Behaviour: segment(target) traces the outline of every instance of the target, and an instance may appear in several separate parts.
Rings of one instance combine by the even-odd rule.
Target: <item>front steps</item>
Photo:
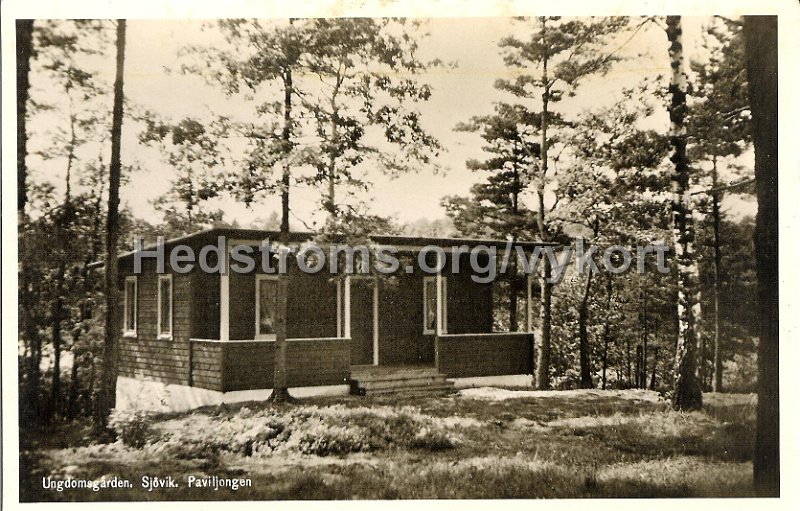
[[[350,384],[351,394],[358,395],[429,394],[441,394],[453,392],[453,383],[446,379],[446,375],[440,374],[435,367],[371,366],[354,366],[351,370]]]

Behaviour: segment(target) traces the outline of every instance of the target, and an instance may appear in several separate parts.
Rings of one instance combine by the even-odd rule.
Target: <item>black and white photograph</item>
[[[3,506],[65,502],[109,502],[285,501],[397,501],[460,501],[465,506],[533,504],[528,499],[675,499],[756,497],[762,506],[783,504],[795,491],[794,397],[780,379],[791,379],[792,272],[790,232],[798,183],[796,88],[800,7],[797,2],[651,5],[649,14],[630,3],[574,6],[524,2],[233,2],[230,7],[167,0],[136,7],[122,3],[3,2],[2,347]],[[783,190],[779,225],[778,179]]]

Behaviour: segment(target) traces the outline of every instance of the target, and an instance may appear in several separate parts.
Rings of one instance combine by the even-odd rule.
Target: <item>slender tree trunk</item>
[[[542,264],[541,285],[540,320],[541,338],[536,374],[536,387],[542,390],[550,388],[550,359],[552,326],[551,322],[552,288],[551,278],[552,270],[549,258],[545,257]],[[542,110],[540,122],[541,140],[541,178],[538,183],[537,196],[538,202],[537,223],[540,237],[546,241],[549,237],[546,227],[545,216],[544,193],[545,181],[548,169],[548,141],[547,137],[548,123],[548,109],[550,97],[550,88],[548,74],[548,59],[546,54],[542,61],[543,65],[543,71],[542,82],[543,86],[542,103]],[[542,18],[541,38],[543,47],[547,48],[546,41],[546,21]]]
[[[610,341],[610,321],[606,319],[603,330],[603,340],[604,342],[602,368],[602,389],[605,391],[607,384],[608,353]],[[613,282],[611,274],[609,273],[606,288],[607,297],[606,302],[606,311],[611,311],[611,303],[613,287]],[[618,381],[619,379],[619,370],[618,372]]]
[[[591,372],[590,351],[587,326],[588,322],[589,304],[593,274],[590,266],[586,281],[584,291],[578,310],[579,342],[579,348],[580,370],[581,377],[580,388],[594,388]]]
[[[119,350],[118,341],[121,329],[118,321],[119,293],[118,264],[117,258],[119,235],[119,193],[121,173],[121,136],[123,117],[123,89],[126,31],[126,20],[120,18],[117,22],[116,64],[111,135],[111,153],[108,202],[104,292],[105,296],[105,329],[103,355],[103,369],[101,379],[101,387],[95,409],[95,426],[98,430],[105,429],[109,413],[115,405]]]
[[[518,296],[519,292],[518,277],[518,269],[516,253],[512,252],[510,259],[509,270],[509,330],[515,333],[518,329],[519,324],[518,311]],[[512,199],[511,212],[514,219],[518,218],[519,208],[519,197],[520,185],[518,164],[516,158],[516,141],[514,141],[514,155],[513,166],[514,186],[512,194]],[[517,237],[512,234],[512,247]]]
[[[516,258],[516,254],[512,253],[509,263],[509,329],[512,333],[518,331],[519,324],[518,309],[518,296],[519,292],[518,279],[518,270]],[[512,239],[512,245],[516,240]]]
[[[26,351],[24,371],[26,386],[23,390],[28,409],[32,415],[38,419],[42,419],[42,404],[40,400],[41,376],[41,349],[42,341],[36,318],[33,314],[35,298],[40,291],[34,289],[34,284],[29,277],[26,271],[20,270],[20,309],[19,313],[20,323],[20,329],[24,336]]]
[[[26,210],[27,200],[27,137],[26,119],[30,85],[29,78],[30,64],[33,42],[34,20],[16,20],[16,94],[17,136],[17,211],[20,256],[18,264],[20,306],[18,318],[27,353],[24,366],[27,386],[26,390],[26,398],[32,412],[38,417],[40,412],[38,405],[40,373],[39,367],[35,362],[35,358],[38,330],[31,316],[29,304],[31,299],[29,275],[25,263],[25,249],[27,222]]]
[[[710,375],[708,368],[706,338],[703,334],[702,319],[701,293],[699,290],[699,278],[698,276],[697,311],[695,319],[695,329],[697,341],[696,341],[698,353],[697,356],[697,370],[699,385],[702,392],[706,392],[710,388],[707,379]]]
[[[274,403],[282,403],[292,400],[288,390],[287,369],[287,326],[289,283],[290,275],[279,273],[276,303],[276,318],[275,325],[276,335],[274,361],[274,377],[273,390],[270,400]],[[293,80],[291,66],[287,66],[283,72],[284,94],[284,115],[282,137],[285,160],[281,183],[281,198],[282,212],[280,230],[280,250],[287,250],[290,242],[289,218],[290,210],[290,185],[291,169],[288,159],[292,149],[292,108]],[[291,62],[295,51],[295,44],[290,34],[286,49]]]
[[[28,361],[28,403],[34,416],[38,419],[43,419],[43,404],[41,401],[41,382],[42,338],[36,324],[32,321],[34,318],[29,317],[25,327],[27,331],[26,337],[30,340],[30,355]],[[29,300],[33,293],[28,293]]]
[[[288,391],[287,372],[287,327],[289,284],[289,274],[279,274],[277,282],[278,286],[276,300],[276,314],[275,329],[276,333],[274,361],[274,379],[273,390],[270,400],[275,403],[290,401],[291,397]],[[281,250],[285,250],[289,245],[290,241],[288,220],[289,214],[289,179],[290,171],[287,163],[283,171],[281,200],[282,204],[282,219],[279,238]]]
[[[48,414],[51,418],[56,414],[59,406],[61,387],[61,356],[62,334],[61,323],[63,319],[63,304],[64,282],[66,270],[65,262],[62,258],[56,276],[56,295],[53,301],[52,308],[52,317],[51,332],[54,356],[51,393]],[[66,259],[66,254],[62,254],[62,257]],[[62,232],[62,236],[66,234]]]
[[[27,169],[26,162],[28,137],[26,127],[27,102],[29,97],[30,84],[29,80],[30,64],[33,42],[34,20],[16,20],[16,46],[17,56],[16,67],[17,91],[16,95],[17,105],[17,205],[18,217],[21,223],[27,202]]]
[[[653,364],[649,388],[654,391],[656,388],[656,384],[657,368],[659,347],[655,346],[653,349]]]
[[[609,348],[610,333],[609,330],[609,324],[610,323],[606,322],[603,329],[603,345],[602,368],[602,389],[605,390],[607,385],[608,352]]]
[[[339,141],[338,124],[338,107],[336,103],[336,97],[338,93],[338,84],[332,93],[331,104],[331,118],[330,122],[331,140],[330,147],[328,153],[328,190],[327,205],[330,221],[335,220],[337,211],[336,202],[336,181],[337,177],[336,162]]]
[[[194,191],[194,173],[191,168],[191,167],[187,168],[188,186],[187,202],[186,203],[187,220],[190,228],[194,229],[193,221],[194,211],[194,203],[198,200]]]
[[[57,412],[60,406],[61,380],[61,357],[62,335],[61,323],[64,318],[64,305],[63,300],[68,252],[68,240],[72,206],[71,201],[71,175],[73,163],[75,159],[76,134],[75,129],[76,117],[72,111],[72,104],[70,100],[70,140],[68,146],[67,162],[65,184],[65,195],[62,214],[59,220],[60,261],[56,277],[56,295],[52,304],[51,330],[54,354],[54,359],[50,405],[49,413],[51,417]]]
[[[552,292],[552,285],[549,281],[551,277],[552,271],[549,260],[546,256],[543,260],[540,286],[541,290],[540,315],[540,343],[536,368],[536,388],[542,390],[550,389],[550,357],[551,347],[550,343],[551,335],[551,314]]]
[[[79,385],[78,378],[79,359],[73,350],[73,357],[70,375],[70,385],[67,404],[67,418],[70,422],[75,418],[76,412],[76,406],[77,402]],[[77,341],[77,338],[72,340]]]
[[[631,347],[630,342],[627,335],[625,336],[626,340],[626,379],[628,387],[633,387],[632,376],[632,362]]]
[[[649,336],[648,325],[649,327],[648,318],[648,314],[647,293],[642,291],[642,356],[640,380],[642,389],[646,387],[647,375],[648,345]]]
[[[698,409],[702,407],[702,394],[697,373],[698,359],[698,346],[697,317],[699,313],[698,274],[693,245],[694,237],[689,189],[690,173],[686,151],[686,128],[684,123],[687,110],[686,101],[687,79],[684,69],[681,16],[667,16],[667,28],[672,74],[670,85],[671,101],[669,112],[671,122],[670,140],[674,150],[671,160],[676,167],[672,177],[673,195],[673,231],[678,272],[678,314],[679,328],[675,362],[675,377],[672,404],[674,408],[683,410]]]
[[[723,371],[721,355],[720,336],[720,313],[719,308],[720,302],[721,274],[720,219],[720,198],[719,193],[716,189],[718,185],[717,157],[713,156],[712,181],[712,204],[713,226],[713,241],[714,305],[713,317],[714,327],[713,354],[713,377],[712,390],[715,392],[722,392],[722,377]]]
[[[758,350],[758,402],[754,459],[754,480],[757,493],[762,496],[780,496],[779,403],[779,339],[778,230],[778,101],[777,16],[746,16],[744,26],[750,104],[752,113],[752,133],[755,151],[755,170],[758,207],[754,237],[758,280],[759,343]]]
[[[708,372],[706,369],[706,338],[703,334],[702,299],[701,301],[702,294],[699,282],[699,266],[695,260],[695,265],[697,269],[695,300],[694,306],[695,310],[694,318],[695,324],[695,332],[697,351],[697,359],[696,363],[699,382],[698,385],[702,393],[706,388],[704,385],[705,377]]]
[[[101,180],[99,189],[95,198],[94,207],[94,218],[92,226],[92,239],[89,253],[87,257],[88,262],[92,262],[97,260],[100,254],[100,250],[103,242],[103,235],[102,231],[103,221],[102,200],[104,193],[104,184]],[[102,160],[100,160],[100,166],[102,169]]]
[[[643,388],[642,375],[644,371],[642,368],[643,364],[643,354],[642,345],[640,344],[636,346],[635,369],[635,388]]]
[[[85,384],[82,401],[84,406],[83,410],[87,415],[94,412],[94,410],[96,399],[93,394],[93,390],[96,385],[97,376],[96,365],[92,362],[89,367],[90,367],[89,376]]]

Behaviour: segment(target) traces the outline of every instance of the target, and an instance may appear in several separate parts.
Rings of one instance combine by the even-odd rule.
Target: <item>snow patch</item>
[[[457,378],[449,379],[454,383],[454,387],[458,389],[476,387],[497,386],[532,387],[533,375],[519,374],[521,375],[512,375],[490,376],[479,377]]]
[[[612,390],[585,389],[556,391],[552,390],[545,391],[535,390],[510,390],[494,387],[480,387],[476,388],[463,389],[458,392],[459,397],[470,399],[477,399],[491,401],[502,401],[510,399],[531,398],[564,398],[581,399],[612,398],[658,403],[665,401],[657,392],[640,389]]]
[[[118,377],[117,381],[116,402],[116,408],[122,410],[140,410],[164,412],[174,412],[187,411],[205,406],[252,401],[266,401],[272,393],[271,389],[262,389],[222,392],[183,385],[169,384],[126,377]],[[341,396],[349,394],[349,385],[338,385],[303,387],[293,387],[289,389],[291,395],[298,398],[336,396]]]
[[[755,407],[757,404],[757,394],[753,393],[749,394],[712,393],[703,393],[703,399],[704,405],[717,406],[725,406],[748,405]]]
[[[470,428],[481,427],[485,425],[485,423],[473,418],[457,416],[450,417],[442,417],[433,419],[436,424],[448,429],[457,428]]]

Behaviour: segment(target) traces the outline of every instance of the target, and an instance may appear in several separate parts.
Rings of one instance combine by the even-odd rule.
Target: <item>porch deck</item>
[[[342,385],[349,385],[354,394],[375,394],[402,391],[448,391],[453,385],[447,378],[457,378],[519,374],[532,374],[534,334],[529,332],[509,333],[443,334],[435,336],[435,362],[428,364],[393,365],[352,365],[351,360],[351,339],[338,337],[291,339],[287,340],[287,378],[290,387]],[[223,392],[271,388],[273,383],[274,355],[274,340],[238,340],[190,339],[187,369],[188,385]]]

